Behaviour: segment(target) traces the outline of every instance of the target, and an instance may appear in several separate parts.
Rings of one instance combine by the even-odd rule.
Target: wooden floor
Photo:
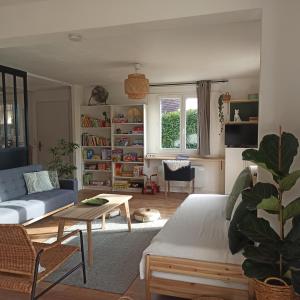
[[[129,203],[131,212],[133,212],[136,208],[149,207],[159,209],[162,218],[169,218],[174,213],[176,209],[182,202],[186,198],[187,194],[181,193],[171,193],[166,200],[163,193],[155,195],[144,195],[135,193]],[[108,293],[90,289],[79,288],[77,287],[60,284],[53,289],[41,298],[41,300],[64,300],[68,299],[77,300],[81,299],[88,300],[117,300],[122,295]],[[48,217],[36,223],[27,226],[28,232],[33,240],[38,241],[43,241],[51,237],[56,236],[58,225],[57,221],[53,217]],[[144,286],[144,282],[137,278],[133,283],[125,294],[135,300],[145,300]],[[28,295],[18,294],[0,290],[0,300],[21,300],[29,299]],[[80,191],[80,200],[96,195],[98,193],[94,191]],[[173,300],[173,297],[158,296],[153,298],[153,300]],[[74,225],[74,222],[67,222],[66,226]],[[123,276],[127,276],[125,272]]]

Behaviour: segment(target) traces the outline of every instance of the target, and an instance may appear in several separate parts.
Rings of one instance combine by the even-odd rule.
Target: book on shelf
[[[110,146],[111,144],[110,139],[105,137],[98,136],[85,133],[83,133],[82,136],[82,146]]]

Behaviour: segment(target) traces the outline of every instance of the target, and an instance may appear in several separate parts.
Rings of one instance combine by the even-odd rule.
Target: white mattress
[[[242,263],[243,259],[242,255],[238,254],[233,256],[230,252],[228,245],[228,238],[227,236],[229,223],[225,217],[225,209],[228,196],[224,195],[208,194],[194,194],[187,197],[186,199],[177,210],[164,227],[153,239],[149,247],[144,250],[142,259],[140,263],[140,277],[144,280],[145,270],[145,256],[148,254],[153,255],[174,257],[214,262],[238,264]],[[226,287],[230,287],[242,289],[247,289],[247,286],[240,284],[234,284],[217,280],[211,280],[200,278],[164,273],[156,273],[152,276],[189,282],[200,283]]]

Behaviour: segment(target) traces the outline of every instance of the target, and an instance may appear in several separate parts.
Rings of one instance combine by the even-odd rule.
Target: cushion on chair
[[[251,168],[247,167],[239,174],[235,182],[232,190],[230,194],[229,195],[226,206],[226,218],[227,220],[231,220],[232,213],[237,200],[242,191],[247,188],[251,186],[253,182],[252,178],[252,174],[250,169]]]

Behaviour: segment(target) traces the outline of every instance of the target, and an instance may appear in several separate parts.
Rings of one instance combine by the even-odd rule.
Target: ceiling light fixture
[[[82,39],[82,35],[77,33],[71,33],[67,35],[69,36],[68,37],[70,41],[76,42],[80,42]]]
[[[135,74],[129,74],[127,79],[124,81],[125,92],[128,96],[129,99],[136,99],[134,100],[144,99],[145,97],[149,92],[149,81],[144,74],[139,73],[140,67],[141,69],[141,64],[135,62],[134,66],[135,70]]]

